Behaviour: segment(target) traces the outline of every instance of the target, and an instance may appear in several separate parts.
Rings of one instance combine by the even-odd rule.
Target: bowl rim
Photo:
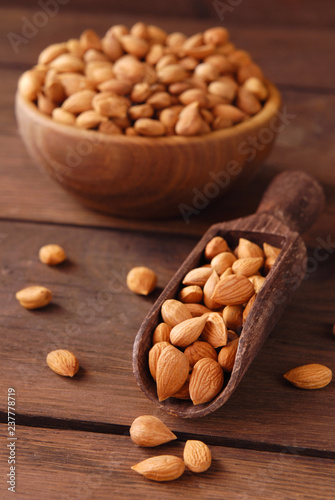
[[[150,143],[150,145],[177,145],[197,143],[200,141],[229,139],[229,138],[238,134],[253,130],[255,126],[260,125],[265,122],[279,111],[281,104],[281,97],[278,88],[268,80],[264,80],[269,92],[267,100],[261,110],[250,118],[233,126],[201,135],[189,136],[162,136],[156,137],[150,136],[128,136],[124,134],[109,135],[95,130],[80,129],[74,126],[60,123],[53,120],[52,117],[41,112],[37,107],[35,103],[25,98],[17,90],[15,100],[16,115],[18,112],[18,108],[23,108],[27,114],[29,114],[32,120],[38,122],[45,127],[50,128],[59,133],[66,133],[78,139],[86,138],[99,143],[105,142],[109,144],[144,145]]]

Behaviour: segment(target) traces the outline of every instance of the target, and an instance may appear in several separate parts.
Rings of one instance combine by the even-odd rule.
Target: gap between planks
[[[335,460],[335,452],[328,450],[321,450],[313,448],[305,448],[290,446],[289,447],[273,443],[265,443],[248,440],[214,436],[203,434],[200,436],[197,434],[181,432],[171,429],[175,434],[180,442],[185,442],[191,439],[202,439],[209,445],[264,452],[277,453],[283,453],[295,456],[318,458]],[[77,431],[95,433],[115,435],[129,436],[129,426],[125,425],[105,423],[100,422],[64,419],[60,419],[51,417],[33,416],[16,413],[16,427],[25,426],[35,428],[42,428]],[[0,423],[7,423],[7,413],[0,410]]]
[[[184,237],[192,240],[197,239],[206,232],[207,228],[202,231],[196,228],[192,231],[185,233],[185,228],[173,227],[172,228],[168,226],[164,229],[160,229],[159,224],[160,219],[124,219],[115,217],[114,221],[118,220],[120,225],[96,225],[58,222],[52,221],[45,221],[30,219],[0,217],[0,222],[9,223],[14,223],[61,227],[74,228],[81,228],[94,230],[111,231],[124,232],[141,233],[145,232],[146,234],[155,233],[162,235],[178,236],[182,235]],[[179,219],[163,219],[162,222],[178,223]],[[212,224],[208,224],[209,227]]]

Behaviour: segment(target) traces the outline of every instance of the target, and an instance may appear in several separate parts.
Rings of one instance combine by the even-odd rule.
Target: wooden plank
[[[211,6],[212,16],[217,18],[223,23],[233,23],[237,25],[280,26],[284,27],[291,26],[298,26],[309,27],[313,29],[320,26],[332,28],[335,24],[333,4],[330,0],[322,3],[323,9],[318,8],[314,2],[310,0],[307,1],[299,0],[292,2],[288,0],[268,2],[265,0],[254,0],[251,2],[235,1],[237,2],[207,0],[207,3]]]
[[[143,499],[158,498],[170,499],[181,498],[190,499],[200,495],[203,500],[215,500],[220,497],[229,500],[256,498],[260,500],[272,500],[280,498],[284,500],[294,500],[303,498],[307,500],[333,500],[335,490],[334,461],[325,459],[303,457],[286,448],[280,453],[268,453],[210,445],[213,461],[209,470],[201,474],[195,474],[188,470],[176,481],[161,483],[148,480],[131,470],[131,466],[151,456],[171,454],[182,458],[184,442],[172,442],[155,449],[146,449],[135,446],[128,436],[108,435],[103,434],[38,428],[21,427],[17,428],[17,443],[16,494],[20,499],[33,498],[37,500],[93,499],[102,500],[109,498]],[[0,450],[3,475],[7,472],[6,468],[7,455],[5,445]],[[5,485],[1,484],[1,497],[5,500],[11,498],[11,493],[5,491]]]
[[[162,17],[201,18],[201,19],[217,15],[211,8],[211,3],[206,0],[184,0],[181,2],[177,0],[161,0],[157,2],[154,0],[143,0],[139,2],[136,0],[125,0],[121,3],[117,0],[98,0],[95,4],[94,12],[104,13],[114,17],[114,15],[122,13],[126,15],[131,13],[141,19],[143,15]],[[65,0],[59,3],[59,11],[64,10],[77,13],[84,11],[92,13],[92,4],[87,0]],[[14,6],[17,11],[27,8],[27,3],[23,0],[15,0],[13,3],[7,2],[12,9]],[[41,9],[40,4],[28,6],[36,11]],[[47,0],[46,1],[41,4],[48,4]]]
[[[0,189],[0,218],[8,218],[92,226],[99,226],[161,232],[185,233],[199,235],[203,234],[211,224],[243,216],[255,211],[266,185],[280,171],[286,169],[301,169],[317,176],[326,187],[327,201],[327,208],[317,224],[306,234],[306,240],[309,245],[315,245],[318,237],[326,238],[334,224],[333,219],[335,212],[335,173],[333,167],[335,154],[332,146],[335,142],[332,111],[335,104],[335,96],[287,91],[282,92],[283,101],[286,111],[290,116],[285,123],[270,157],[266,161],[262,171],[255,180],[233,192],[223,200],[219,200],[207,207],[206,199],[203,204],[204,208],[190,213],[186,224],[182,214],[177,218],[165,221],[142,221],[119,219],[94,212],[84,208],[75,201],[45,174],[41,174],[29,157],[17,132],[13,110],[14,91],[20,70],[4,70],[0,85],[0,108],[2,112],[0,119],[0,143],[3,160],[0,165],[1,184]]]
[[[284,28],[269,26],[257,26],[249,25],[241,27],[235,26],[227,18],[227,26],[231,31],[231,37],[236,46],[249,51],[255,60],[260,64],[268,78],[278,85],[293,85],[304,88],[315,87],[322,89],[334,89],[334,75],[332,55],[332,48],[335,44],[335,33],[329,29],[313,30],[305,28]],[[39,53],[46,45],[78,36],[82,30],[89,27],[95,29],[102,36],[112,24],[122,23],[129,26],[138,20],[138,16],[130,16],[118,13],[111,18],[99,13],[95,14],[83,12],[74,13],[63,7],[57,16],[50,18],[46,25],[36,30],[35,35],[19,41],[12,35],[2,37],[0,41],[0,61],[9,65],[18,64],[28,67],[36,62]],[[196,20],[192,19],[187,22],[182,18],[158,18],[151,15],[143,15],[142,20],[151,23],[156,23],[168,31],[182,31],[191,35],[214,25],[213,19]],[[20,36],[25,32],[25,25],[26,21],[22,21],[22,17],[32,21],[34,14],[34,10],[25,9],[18,12],[15,8],[0,11],[0,17],[4,33],[13,33]]]
[[[286,0],[269,2],[265,0],[254,0],[248,3],[240,1],[230,2],[210,0],[189,0],[181,2],[174,0],[162,0],[158,3],[154,0],[144,0],[140,3],[136,0],[126,0],[121,3],[117,0],[99,0],[95,5],[94,12],[122,13],[127,14],[131,12],[141,17],[145,14],[164,17],[178,17],[199,18],[203,19],[209,17],[221,23],[234,23],[238,25],[266,25],[287,26],[322,27],[332,28],[335,22],[333,4],[333,0],[323,0],[322,8],[318,8],[313,0],[297,0],[293,2]],[[63,8],[76,11],[91,10],[91,2],[87,0],[72,0]],[[15,0],[10,2],[3,2],[3,7],[8,3],[9,7],[18,9],[26,6],[27,2],[23,0]]]
[[[3,161],[0,170],[0,217],[79,225],[101,226],[153,232],[146,234],[29,224],[0,223],[2,331],[0,350],[3,361],[0,372],[4,386],[16,385],[19,421],[34,424],[125,433],[133,418],[144,413],[157,414],[183,438],[204,436],[213,451],[214,463],[210,472],[196,477],[188,472],[178,482],[164,485],[148,482],[128,469],[131,465],[152,453],[132,445],[127,436],[19,427],[19,498],[135,498],[164,497],[193,497],[201,491],[200,498],[319,499],[333,499],[335,492],[333,475],[335,454],[333,383],[322,391],[300,391],[288,385],[282,378],[283,373],[294,366],[307,362],[322,362],[334,369],[334,344],[332,334],[334,294],[333,276],[335,271],[334,246],[335,185],[332,117],[334,80],[330,49],[335,42],[330,30],[335,12],[329,0],[325,0],[322,9],[307,1],[269,3],[261,0],[239,5],[226,19],[236,41],[250,50],[273,80],[282,87],[289,112],[297,115],[283,132],[262,173],[253,183],[194,217],[187,226],[182,219],[164,222],[123,221],[88,211],[78,205],[48,179],[37,172],[16,135],[11,96],[20,71],[32,64],[42,46],[62,36],[92,26],[102,33],[109,24],[106,16],[73,12],[78,0],[73,0],[64,10],[14,55],[5,35],[0,42],[0,65],[19,69],[2,73],[0,100],[1,113],[0,128]],[[139,262],[154,267],[159,275],[159,286],[165,285],[196,240],[184,234],[200,234],[213,222],[230,219],[253,211],[267,182],[281,169],[299,167],[316,174],[326,185],[328,200],[327,212],[306,236],[308,245],[319,247],[319,253],[311,248],[307,279],[230,402],[211,417],[197,421],[184,421],[170,417],[157,410],[136,388],[130,367],[133,336],[154,299],[134,296],[124,287],[126,271]],[[135,4],[150,22],[185,30],[183,16],[207,17],[213,13],[213,2],[182,2],[174,12],[164,0],[153,5],[147,1]],[[13,297],[16,290],[36,280],[55,290],[55,302],[43,311],[28,312],[20,309]],[[81,371],[74,380],[65,380],[51,373],[44,363],[46,352],[57,347],[69,347],[80,357]],[[47,241],[56,241],[69,248],[70,262],[57,269],[44,268],[36,259],[39,246]],[[33,16],[37,8],[13,11],[12,2],[6,12],[0,12],[3,33],[22,30],[22,15]],[[139,18],[134,9],[132,18],[119,12],[126,11],[133,0],[125,0],[112,21],[131,23]],[[189,34],[219,21],[215,12],[211,20],[186,23]],[[173,443],[156,451],[182,455],[182,443]],[[0,418],[6,422],[6,408],[1,397]],[[178,15],[179,19],[156,20],[157,11],[161,16]],[[103,1],[95,5],[95,12],[105,7]],[[225,444],[252,449],[232,449]],[[157,237],[156,232],[176,233]],[[304,92],[287,91],[294,86]],[[83,0],[79,9],[84,10],[87,2]],[[109,12],[114,9],[112,0],[108,4]],[[2,451],[6,463],[6,447]]]
[[[0,313],[2,329],[0,340],[1,363],[0,376],[3,387],[14,387],[17,394],[17,412],[22,415],[44,417],[46,424],[52,418],[112,425],[129,425],[133,419],[142,414],[152,414],[162,417],[175,431],[212,436],[220,444],[244,442],[263,447],[288,446],[301,449],[302,454],[311,454],[318,450],[326,455],[335,453],[335,402],[333,396],[333,383],[320,391],[303,391],[290,386],[283,378],[284,373],[295,366],[313,362],[322,363],[334,370],[334,338],[331,332],[334,318],[335,291],[334,287],[335,251],[323,251],[311,256],[307,278],[232,397],[220,410],[202,419],[184,420],[166,415],[144,396],[136,385],[131,366],[132,345],[135,334],[157,295],[145,298],[132,294],[125,286],[126,272],[135,265],[149,265],[159,276],[158,287],[164,287],[195,243],[194,238],[150,235],[94,229],[66,227],[38,224],[3,222],[0,226],[2,263],[0,297]],[[47,353],[56,348],[67,348],[77,355],[81,366],[81,372],[73,380],[57,376],[47,366],[45,360]],[[53,303],[43,310],[29,311],[22,309],[14,298],[15,292],[30,284],[39,284],[50,287],[54,294]],[[38,262],[38,248],[49,241],[64,245],[70,261],[57,268],[50,268]],[[6,403],[2,397],[0,410],[6,411]]]

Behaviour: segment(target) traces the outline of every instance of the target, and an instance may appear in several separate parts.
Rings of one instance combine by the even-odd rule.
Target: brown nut
[[[127,285],[129,289],[135,293],[142,295],[147,295],[151,293],[155,289],[157,282],[157,276],[155,272],[148,268],[143,266],[132,268],[129,272],[127,276]]]

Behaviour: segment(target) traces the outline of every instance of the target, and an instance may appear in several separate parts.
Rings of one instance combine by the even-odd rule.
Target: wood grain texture
[[[0,217],[10,221],[0,223],[0,278],[1,354],[0,375],[4,391],[15,382],[17,391],[18,421],[30,426],[20,431],[18,498],[75,500],[80,499],[134,498],[134,490],[142,498],[206,498],[216,500],[220,496],[229,500],[263,500],[333,499],[335,495],[334,475],[335,437],[334,382],[320,391],[303,391],[290,386],[282,377],[287,370],[304,363],[322,362],[335,371],[332,326],[334,322],[335,229],[335,138],[333,120],[335,75],[332,57],[334,16],[333,0],[324,0],[320,5],[311,0],[286,0],[241,2],[224,20],[236,44],[249,50],[265,70],[266,75],[280,87],[287,113],[276,146],[257,179],[221,201],[203,207],[191,215],[187,225],[181,217],[161,223],[128,221],[105,216],[83,208],[36,169],[17,134],[14,116],[14,97],[18,75],[34,63],[41,49],[49,44],[78,34],[85,28],[92,27],[102,34],[113,23],[131,24],[140,18],[171,30],[180,29],[190,34],[220,22],[211,2],[185,0],[171,9],[172,2],[119,2],[99,0],[93,6],[86,0],[72,0],[15,53],[6,35],[11,32],[21,35],[24,15],[29,21],[39,8],[38,2],[6,1],[0,7],[0,24],[3,35],[0,40],[0,143],[2,158],[0,165]],[[142,395],[131,372],[131,352],[134,336],[156,296],[145,298],[132,295],[123,285],[128,268],[140,264],[152,266],[159,273],[159,287],[164,287],[202,234],[212,223],[244,216],[255,211],[264,190],[272,178],[284,169],[302,169],[317,176],[325,187],[327,204],[325,213],[303,238],[310,247],[306,279],[228,403],[211,416],[186,421],[164,414]],[[129,466],[145,457],[143,450],[129,447],[128,428],[134,418],[146,412],[160,417],[182,438],[201,438],[217,451],[212,470],[202,476],[188,474],[178,482],[164,485],[150,482],[129,470]],[[19,308],[13,294],[23,286],[37,281],[51,286],[55,294],[54,302],[45,310],[29,312]],[[65,344],[80,358],[81,370],[76,379],[64,379],[51,372],[45,364],[46,352]],[[38,248],[49,240],[65,245],[71,261],[59,269],[46,268],[36,260]],[[1,447],[1,475],[7,474],[5,447]],[[0,420],[7,421],[4,392],[1,398]],[[44,426],[72,429],[67,431],[47,430]],[[163,450],[182,451],[174,443]],[[7,498],[3,482],[0,488],[0,498]],[[15,223],[15,218],[27,221],[22,224]],[[156,15],[159,10],[165,18]]]
[[[316,222],[323,211],[325,207],[325,198],[322,186],[315,178],[310,176],[303,171],[296,170],[289,172],[283,172],[274,179],[263,194],[261,201],[257,209],[256,215],[267,215],[272,216],[293,231],[303,234]]]
[[[94,12],[105,13],[110,16],[119,13],[130,14],[140,16],[146,15],[157,16],[162,18],[167,17],[194,18],[205,18],[209,17],[213,14],[210,3],[205,0],[183,0],[183,3],[176,0],[160,0],[158,3],[153,0],[144,0],[140,3],[136,0],[125,0],[121,3],[117,0],[96,0]],[[92,4],[87,0],[72,0],[68,2],[64,1],[64,5],[59,8],[69,11],[81,12],[83,11],[90,12],[92,8]],[[8,4],[9,7],[37,9],[36,3],[32,0],[27,1],[21,0],[16,0],[12,3],[6,0],[4,0],[3,5]]]
[[[224,220],[234,219],[255,211],[264,190],[271,179],[283,169],[301,169],[316,176],[324,185],[327,201],[326,209],[316,225],[306,234],[305,239],[309,245],[317,245],[316,239],[320,237],[327,238],[334,224],[335,206],[335,173],[333,167],[335,155],[332,145],[335,141],[335,134],[332,124],[333,119],[332,108],[335,104],[335,97],[331,95],[307,94],[285,91],[282,94],[286,118],[275,146],[258,177],[222,200],[209,205],[205,200],[198,209],[191,205],[185,221],[181,215],[177,218],[162,222],[144,221],[135,221],[113,218],[84,208],[65,193],[46,175],[42,175],[30,158],[18,134],[14,114],[14,98],[19,70],[4,70],[0,85],[0,104],[2,111],[0,123],[0,142],[3,159],[0,166],[1,178],[0,217],[19,219],[92,226],[124,228],[154,232],[186,233],[202,236],[211,224]],[[195,193],[194,201],[198,200]]]
[[[73,195],[86,206],[118,216],[130,218],[167,218],[179,215],[182,207],[191,205],[195,191],[204,192],[209,184],[216,183],[215,195],[219,199],[231,188],[254,177],[271,150],[276,135],[271,126],[277,119],[281,103],[280,95],[275,86],[268,82],[269,96],[260,112],[246,121],[224,130],[219,130],[202,136],[188,137],[127,137],[123,135],[108,136],[95,131],[83,130],[54,122],[51,118],[40,113],[36,106],[18,94],[16,98],[16,116],[21,136],[33,160],[66,190]],[[271,134],[251,158],[244,153],[243,146],[250,136],[261,136],[264,130],[270,130]]]
[[[335,21],[335,15],[331,0],[327,0],[322,3],[323,8],[321,9],[311,0],[304,1],[298,0],[293,3],[288,0],[279,1],[275,0],[270,4],[265,0],[253,0],[248,6],[245,2],[226,3],[218,1],[215,8],[215,0],[206,0],[211,7],[213,17],[220,20],[223,23],[231,23],[239,25],[249,25],[251,24],[260,26],[267,25],[279,26],[283,28],[288,27],[301,27],[313,29],[320,27],[324,27],[333,28]]]
[[[164,287],[196,243],[194,238],[149,235],[93,229],[3,222],[0,226],[1,242],[2,266],[0,296],[2,333],[0,340],[1,359],[0,376],[4,388],[14,383],[17,393],[17,410],[20,415],[36,416],[53,418],[103,424],[110,425],[129,425],[133,419],[142,414],[153,414],[164,419],[174,431],[197,435],[215,436],[219,443],[246,441],[263,446],[274,444],[298,447],[308,454],[310,450],[321,450],[325,453],[335,452],[333,383],[319,391],[303,391],[290,386],[282,377],[292,367],[311,362],[323,363],[334,371],[334,339],[331,331],[334,320],[333,306],[335,299],[333,283],[335,268],[334,253],[311,269],[301,287],[228,403],[216,412],[201,419],[183,420],[163,413],[142,394],[135,381],[131,368],[132,347],[135,334],[157,295],[145,298],[134,295],[125,286],[126,272],[135,265],[147,265],[156,271],[159,277],[158,287]],[[55,375],[45,364],[46,353],[57,348],[67,348],[78,357],[82,369],[73,380]],[[14,295],[17,290],[34,283],[48,286],[54,293],[54,301],[44,310],[26,311],[16,301]],[[69,257],[69,262],[58,268],[50,268],[38,262],[38,247],[54,241],[64,247]],[[2,397],[0,409],[4,411],[5,403]]]
[[[48,500],[101,500],[114,498],[147,500],[154,498],[174,499],[180,497],[188,499],[201,495],[203,500],[215,500],[220,497],[229,500],[258,498],[256,500],[297,500],[303,498],[307,500],[332,500],[335,489],[333,460],[304,457],[286,447],[282,453],[269,453],[223,447],[209,444],[212,455],[212,464],[209,470],[201,474],[195,474],[188,470],[176,481],[163,483],[151,482],[129,468],[152,455],[171,454],[182,458],[184,442],[178,441],[152,449],[139,448],[132,443],[129,436],[121,436],[60,430],[27,428],[19,426],[17,431],[20,454],[17,465],[17,489],[15,497],[21,499]],[[1,447],[0,453],[2,470],[6,473],[6,457],[5,448]],[[12,498],[14,494],[2,490],[1,497],[5,500]],[[30,480],[33,470],[35,481]],[[7,431],[1,426],[3,432]]]
[[[218,1],[215,6],[215,0],[188,0],[181,2],[165,0],[158,2],[151,0],[144,0],[140,3],[136,0],[127,0],[121,3],[117,0],[96,0],[95,5],[95,12],[119,13],[123,11],[126,15],[131,12],[140,16],[147,14],[164,17],[171,16],[175,17],[204,18],[211,17],[214,22],[243,24],[248,25],[252,24],[256,25],[299,26],[314,28],[319,27],[334,27],[335,19],[332,0],[323,0],[321,9],[313,0],[298,0],[292,3],[288,0],[274,0],[271,4],[266,0],[253,0],[249,6],[243,2],[227,3]],[[29,7],[34,9],[35,3],[31,0],[3,0],[2,5],[10,7]],[[66,8],[70,10],[91,10],[91,2],[87,0],[72,0]]]

